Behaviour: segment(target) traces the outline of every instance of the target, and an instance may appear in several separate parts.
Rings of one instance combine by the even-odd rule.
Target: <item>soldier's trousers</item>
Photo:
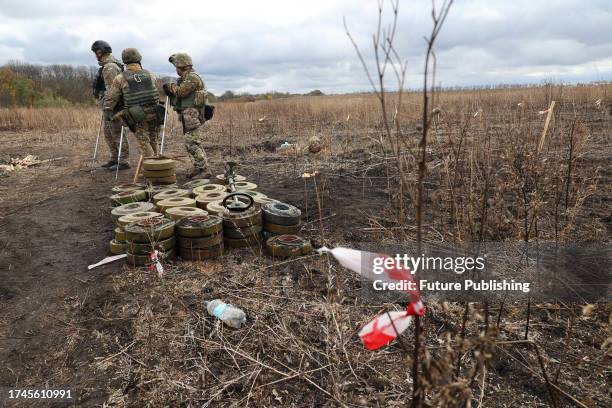
[[[116,161],[118,156],[122,122],[119,120],[103,120],[103,131],[104,137],[109,148],[112,161]],[[124,132],[124,136],[121,149],[121,154],[120,159],[121,163],[127,163],[129,158],[129,144],[127,138],[127,132]]]
[[[204,148],[204,141],[202,125],[196,129],[185,133],[184,136],[185,146],[188,153],[190,157],[194,167],[200,169],[204,170],[208,169],[208,163],[206,154]]]
[[[134,134],[139,144],[141,154],[145,157],[159,156],[159,143],[160,125],[157,124],[156,120],[147,120],[136,125]]]

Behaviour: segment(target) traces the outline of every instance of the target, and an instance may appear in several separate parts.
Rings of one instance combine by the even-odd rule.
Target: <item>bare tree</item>
[[[401,105],[407,66],[407,62],[400,57],[394,46],[398,18],[399,0],[390,0],[393,16],[392,23],[386,28],[382,29],[383,7],[383,0],[378,0],[378,21],[377,30],[373,37],[373,46],[377,78],[375,83],[359,47],[348,29],[345,18],[344,24],[347,35],[355,49],[372,88],[380,103],[385,135],[396,155],[400,180],[399,208],[400,222],[404,221],[404,192],[407,186],[406,181],[403,156],[400,146],[404,145],[410,153],[411,149],[401,129],[399,115]],[[429,101],[435,94],[435,84],[436,56],[434,50],[434,45],[454,0],[444,0],[439,10],[436,7],[436,1],[432,0],[431,16],[433,23],[432,32],[425,39],[427,45],[423,75],[421,138],[418,145],[419,151],[416,213],[418,254],[421,251],[423,218],[424,184],[426,172],[427,148],[427,140],[432,114],[429,110]],[[420,325],[420,318],[416,315],[415,322],[415,337],[412,372],[413,382],[413,390],[412,407],[418,407],[422,405],[423,394],[420,389],[419,381]],[[388,67],[392,68],[397,80],[398,101],[392,118],[394,129],[392,128],[387,111],[385,81],[385,74]],[[384,141],[382,133],[379,140],[384,155]],[[431,85],[428,83],[431,72]]]
[[[346,19],[343,20],[346,33],[356,51],[374,93],[379,101],[384,132],[380,134],[379,141],[382,155],[386,158],[385,140],[388,142],[397,159],[398,171],[401,182],[398,197],[398,218],[400,222],[404,221],[405,211],[404,198],[407,185],[403,157],[400,146],[404,143],[398,114],[401,110],[403,92],[408,61],[401,58],[394,45],[398,20],[399,0],[391,0],[392,21],[387,27],[383,28],[384,0],[378,0],[378,19],[376,32],[372,37],[374,55],[376,70],[376,82],[374,79],[359,47],[348,29]],[[391,68],[396,78],[396,90],[398,98],[392,118],[389,117],[386,97],[388,92],[385,86],[385,74]]]

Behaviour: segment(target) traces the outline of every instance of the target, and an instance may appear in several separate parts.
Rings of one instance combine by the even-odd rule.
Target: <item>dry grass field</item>
[[[287,263],[272,260],[258,249],[230,250],[220,260],[203,262],[170,261],[163,277],[116,263],[87,272],[86,266],[106,256],[113,229],[108,198],[114,183],[130,182],[132,172],[122,172],[117,182],[111,173],[90,166],[100,113],[94,109],[0,109],[0,163],[30,154],[54,161],[0,177],[0,362],[0,386],[65,386],[78,394],[78,406],[132,407],[197,406],[309,407],[314,406],[407,407],[412,397],[413,331],[379,352],[366,351],[355,333],[382,310],[401,309],[400,303],[367,303],[359,293],[360,279],[327,257],[313,256]],[[436,109],[429,134],[424,184],[423,241],[437,245],[489,242],[609,243],[611,232],[611,148],[610,85],[591,85],[442,92],[436,95],[431,106]],[[421,94],[408,92],[397,110],[397,95],[388,95],[388,111],[398,119],[389,139],[374,95],[301,97],[246,103],[218,103],[214,119],[205,125],[207,150],[215,173],[221,173],[226,159],[239,162],[238,172],[257,184],[262,193],[302,208],[304,225],[301,232],[316,245],[356,247],[368,244],[413,243],[416,239],[416,188],[421,116]],[[590,306],[578,303],[498,304],[427,302],[422,325],[419,371],[426,406],[455,407],[611,407],[610,382],[612,302]],[[202,300],[219,298],[245,309],[249,323],[239,330],[225,328],[204,311]],[[181,181],[190,166],[174,114],[168,124],[166,154],[178,160]],[[307,151],[312,136],[320,138],[324,148],[316,155]],[[553,100],[556,104],[547,133],[542,137],[546,112]],[[137,143],[130,134],[132,167],[138,159]],[[275,151],[285,140],[295,145],[286,152]],[[108,156],[102,141],[98,164]],[[303,172],[316,172],[316,178],[302,179]],[[523,341],[527,323],[529,342]]]

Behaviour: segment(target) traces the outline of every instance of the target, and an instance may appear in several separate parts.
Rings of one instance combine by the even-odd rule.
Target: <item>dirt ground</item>
[[[103,145],[95,170],[91,170],[90,151],[78,149],[80,135],[43,135],[3,133],[3,159],[31,154],[44,158],[61,158],[56,161],[33,167],[1,180],[0,221],[0,303],[2,307],[0,331],[0,361],[4,362],[0,375],[0,383],[4,386],[15,384],[38,386],[56,384],[58,364],[73,371],[71,380],[63,385],[76,390],[88,389],[86,397],[78,402],[83,406],[98,406],[106,400],[105,384],[108,379],[105,375],[90,376],[92,359],[105,355],[106,351],[82,345],[74,354],[62,356],[62,362],[56,359],[55,345],[62,341],[66,329],[119,332],[122,337],[129,338],[129,332],[97,316],[78,320],[88,328],[76,327],[69,321],[112,303],[121,302],[121,295],[112,291],[112,278],[126,269],[121,261],[88,271],[86,266],[108,256],[108,241],[112,238],[114,227],[110,221],[109,197],[112,186],[130,181],[134,170],[121,171],[117,182],[113,173],[97,167],[108,153]],[[305,207],[304,216],[307,223],[318,216],[313,192],[310,203],[304,203],[304,184],[296,168],[286,169],[292,175],[276,173],[288,159],[274,154],[274,147],[282,142],[273,141],[253,148],[262,155],[253,161],[242,160],[239,172],[246,175],[272,196]],[[368,190],[369,202],[360,194],[353,195],[346,182],[340,181],[330,202],[335,213],[357,213],[342,218],[337,227],[347,227],[360,224],[360,209],[374,209],[379,191]],[[179,183],[186,181],[184,175],[190,166],[180,141],[169,142],[169,151],[176,151],[180,164]],[[208,150],[212,156],[218,173],[222,173],[221,146],[210,146]],[[131,165],[134,169],[137,160],[137,143],[132,139]],[[277,183],[269,176],[272,172],[283,182]],[[239,153],[237,157],[244,160],[248,155]]]
[[[0,160],[32,154],[59,160],[36,166],[0,179],[0,387],[69,387],[77,396],[76,406],[405,406],[410,400],[411,335],[378,353],[366,353],[355,334],[359,328],[383,308],[359,301],[357,279],[328,259],[314,256],[295,263],[280,264],[253,250],[233,250],[220,260],[201,263],[170,262],[165,278],[116,262],[88,271],[86,266],[106,257],[113,232],[108,198],[113,185],[131,180],[132,170],[122,171],[117,182],[109,171],[90,168],[91,142],[78,133],[28,134],[3,132]],[[238,149],[234,156],[240,163],[239,171],[269,196],[302,207],[306,224],[301,232],[317,243],[346,245],[367,240],[393,241],[390,237],[361,230],[380,225],[388,189],[382,167],[356,173],[352,170],[368,168],[368,155],[358,148],[324,168],[317,189],[300,175],[313,167],[273,152],[283,139],[275,139]],[[610,407],[610,358],[601,348],[609,334],[610,304],[581,315],[580,306],[539,305],[532,310],[532,333],[542,348],[549,375],[566,394],[554,391],[559,406]],[[488,373],[445,390],[459,394],[470,388],[474,398],[498,407],[550,406],[549,392],[533,352],[526,346],[497,346],[497,352],[487,360]],[[489,340],[477,334],[483,326],[482,310],[469,309],[474,321],[461,330],[462,306],[430,305],[422,334],[433,355],[443,346],[442,333],[470,335],[486,349]],[[243,307],[253,324],[236,331],[222,327],[204,312],[201,301],[218,297]],[[525,305],[508,305],[501,319],[502,341],[519,341],[522,335]],[[178,137],[168,143],[168,155],[178,158],[180,181],[190,165]],[[210,144],[208,150],[217,174],[228,151],[220,144]],[[137,145],[132,138],[131,164],[136,165]],[[485,311],[492,320],[503,314],[498,308]],[[459,370],[469,379],[470,362]],[[64,406],[68,403],[40,403],[35,406]],[[442,374],[425,380],[443,382]]]

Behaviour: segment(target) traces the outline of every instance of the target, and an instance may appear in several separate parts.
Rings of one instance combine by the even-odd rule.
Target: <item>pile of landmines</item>
[[[238,191],[253,197],[254,205],[244,211],[230,211],[223,206],[223,200],[230,194],[223,175],[217,175],[218,185],[207,179],[198,179],[185,183],[180,189],[176,184],[164,185],[125,184],[116,186],[110,199],[113,207],[111,214],[116,225],[114,238],[110,243],[110,251],[114,254],[126,253],[128,263],[135,266],[142,266],[154,263],[156,258],[160,260],[170,259],[177,255],[186,260],[203,260],[217,257],[223,254],[225,248],[236,248],[256,246],[265,241],[267,251],[274,257],[288,257],[308,254],[311,249],[309,241],[298,236],[301,212],[298,208],[272,199],[257,191],[257,185],[246,181],[245,177],[237,175],[234,184]],[[145,177],[151,182],[151,171],[159,171],[159,166],[154,166],[157,170],[147,170],[146,162],[162,163],[174,172],[176,165],[171,159],[146,159],[145,164]],[[167,177],[177,176],[152,177],[157,181],[166,178],[163,182],[171,181]]]

